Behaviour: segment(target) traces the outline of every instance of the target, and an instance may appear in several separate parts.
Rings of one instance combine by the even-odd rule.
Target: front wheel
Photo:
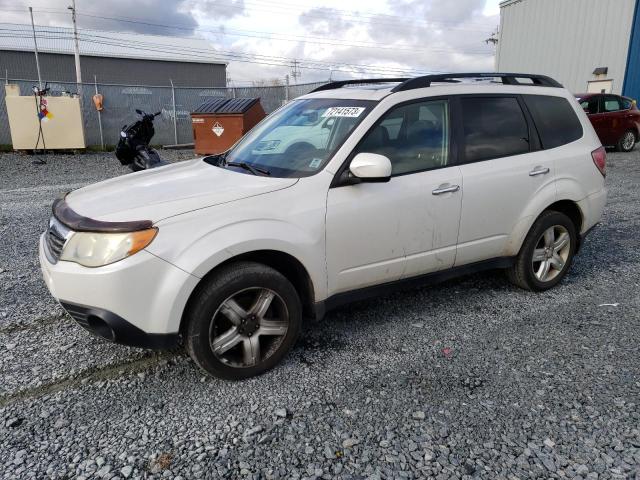
[[[527,290],[542,291],[552,288],[560,282],[570,267],[577,245],[577,235],[575,226],[569,217],[562,213],[554,211],[545,211],[536,221],[529,232],[514,265],[507,272],[509,280],[516,285]]]
[[[627,130],[623,135],[618,142],[617,146],[617,150],[623,152],[631,152],[634,148],[637,140],[635,132],[631,130]]]
[[[234,380],[250,377],[264,372],[278,364],[295,343],[301,327],[302,311],[300,300],[293,286],[280,272],[261,264],[250,262],[238,262],[224,267],[197,289],[195,300],[187,312],[186,347],[193,360],[204,370],[217,377]]]

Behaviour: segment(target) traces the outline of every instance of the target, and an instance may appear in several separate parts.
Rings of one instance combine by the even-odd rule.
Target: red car
[[[633,150],[636,144],[640,139],[640,111],[633,99],[612,94],[593,93],[575,94],[578,101],[587,114],[603,146],[611,146],[620,151],[628,152]]]

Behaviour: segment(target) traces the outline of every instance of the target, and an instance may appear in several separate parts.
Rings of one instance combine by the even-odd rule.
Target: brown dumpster
[[[200,154],[218,154],[226,151],[233,145],[245,134],[266,116],[258,98],[237,98],[233,99],[218,98],[203,102],[191,115],[195,147],[195,153]]]

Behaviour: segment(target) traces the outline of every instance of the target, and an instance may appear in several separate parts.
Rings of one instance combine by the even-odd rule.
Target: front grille
[[[49,260],[53,263],[56,263],[59,259],[70,232],[70,230],[60,222],[56,218],[52,216],[49,223],[49,227],[45,234],[45,242]]]

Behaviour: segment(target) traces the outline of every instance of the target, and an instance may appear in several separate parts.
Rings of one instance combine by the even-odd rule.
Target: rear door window
[[[463,149],[464,159],[466,163],[522,154],[530,151],[529,138],[529,128],[523,112],[516,97],[495,97],[460,97],[462,114],[463,138]]]
[[[621,105],[620,100],[618,97],[610,95],[605,95],[603,104],[604,106],[603,111],[607,113],[608,112],[613,112],[621,110]]]
[[[535,95],[524,95],[523,98],[532,116],[538,131],[543,149],[549,149],[570,143],[582,137],[583,133],[582,126],[574,110],[567,99],[562,97]]]

